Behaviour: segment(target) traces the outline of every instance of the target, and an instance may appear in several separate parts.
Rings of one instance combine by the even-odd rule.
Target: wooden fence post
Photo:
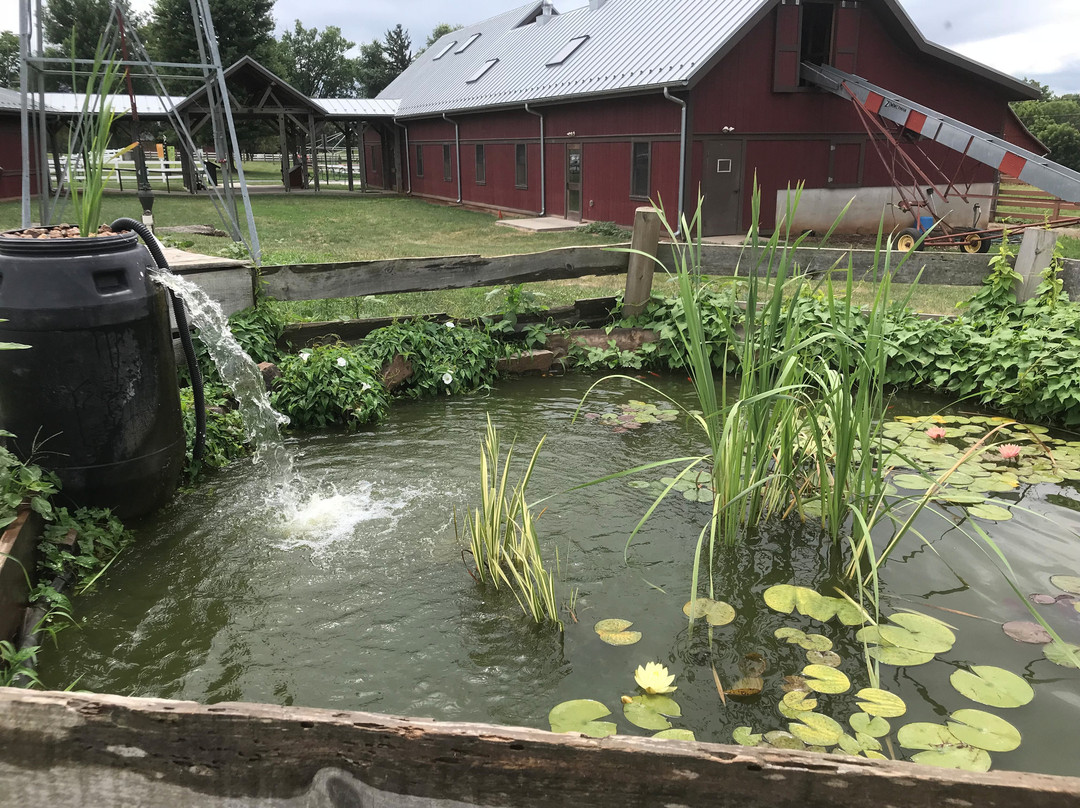
[[[651,292],[655,262],[644,255],[631,253],[629,257],[626,286],[624,295],[623,312],[624,316],[636,316],[643,311],[651,296]],[[651,207],[640,207],[636,210],[631,244],[631,248],[654,258],[657,253],[661,223],[658,213]]]
[[[1053,256],[1054,248],[1058,239],[1058,232],[1033,227],[1025,230],[1019,253],[1016,258],[1015,269],[1022,277],[1014,283],[1017,302],[1022,303],[1033,297],[1037,288],[1041,281],[1041,272],[1049,266]]]

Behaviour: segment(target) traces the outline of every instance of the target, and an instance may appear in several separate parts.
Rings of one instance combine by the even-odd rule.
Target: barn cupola
[[[552,3],[546,0],[542,4],[540,12],[536,19],[536,23],[542,25],[548,23],[553,17],[555,12]]]

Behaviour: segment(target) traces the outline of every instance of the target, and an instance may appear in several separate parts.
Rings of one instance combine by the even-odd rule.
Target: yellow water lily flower
[[[666,667],[657,662],[650,662],[637,668],[634,675],[636,683],[648,694],[659,694],[670,693],[677,689],[672,683],[676,677],[670,674]]]

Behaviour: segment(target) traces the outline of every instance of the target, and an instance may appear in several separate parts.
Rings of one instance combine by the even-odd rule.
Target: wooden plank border
[[[1080,808],[1080,779],[1008,772],[965,773],[894,762],[776,750],[619,737],[600,740],[520,728],[389,717],[376,714],[236,703],[211,705],[115,696],[0,689],[0,791],[19,805],[81,806],[100,805],[168,805],[172,808],[271,806],[375,806],[397,808],[477,806],[624,808],[641,805],[728,808],[878,808],[908,806],[924,808]]]

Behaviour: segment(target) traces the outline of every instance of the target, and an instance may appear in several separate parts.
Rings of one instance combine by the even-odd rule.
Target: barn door
[[[568,144],[566,148],[566,164],[565,168],[566,186],[566,218],[573,221],[581,221],[582,215],[582,148],[580,144]]]
[[[841,2],[835,13],[835,29],[834,52],[832,65],[841,70],[853,74],[857,73],[856,66],[856,58],[858,46],[859,26],[859,9],[855,2]]]
[[[741,232],[743,142],[739,141],[712,141],[704,143],[704,158],[702,176],[703,184],[702,231],[704,236],[733,234]]]

